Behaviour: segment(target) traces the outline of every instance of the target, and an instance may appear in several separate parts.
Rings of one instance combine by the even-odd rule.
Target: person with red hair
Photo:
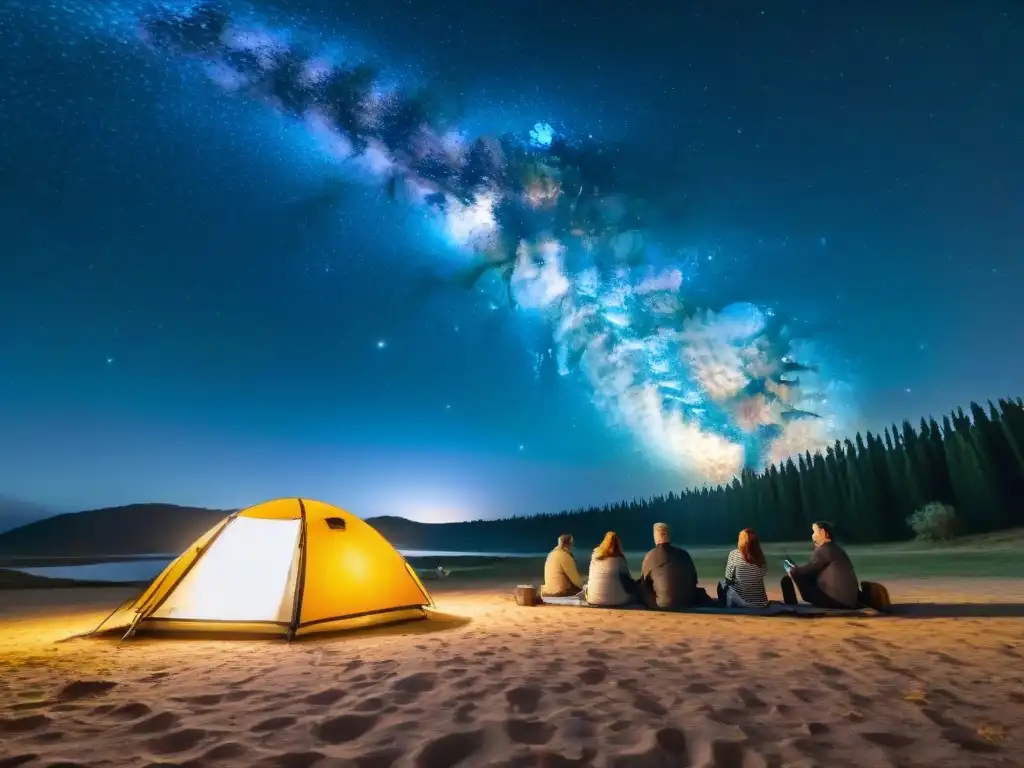
[[[635,583],[630,574],[626,558],[622,548],[621,541],[616,533],[609,530],[598,547],[594,549],[589,567],[588,580],[585,586],[585,598],[589,604],[601,606],[621,606],[629,603],[634,599]]]
[[[752,608],[767,608],[768,600],[765,587],[766,561],[757,533],[753,529],[745,528],[739,534],[737,548],[730,552],[727,560],[724,579],[719,585],[719,599],[727,607]]]

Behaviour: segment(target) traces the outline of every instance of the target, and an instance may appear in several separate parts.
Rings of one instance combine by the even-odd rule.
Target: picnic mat
[[[711,606],[697,607],[675,610],[670,612],[727,615],[826,617],[834,616],[867,616],[870,612],[865,609],[825,609],[805,604],[800,604],[795,606],[782,603],[771,603],[767,608],[746,608]],[[558,597],[545,597],[542,598],[542,605],[603,609],[608,610],[646,610],[644,606],[633,604],[621,606],[596,606],[588,603],[580,596]]]

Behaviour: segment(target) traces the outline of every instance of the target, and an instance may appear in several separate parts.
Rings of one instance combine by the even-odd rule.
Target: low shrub
[[[906,521],[918,540],[933,542],[951,541],[956,535],[959,520],[953,507],[939,502],[931,502],[909,516]]]

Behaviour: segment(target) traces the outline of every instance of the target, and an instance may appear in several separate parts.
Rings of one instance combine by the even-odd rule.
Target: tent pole
[[[120,642],[122,642],[129,638],[134,637],[136,630],[138,624],[142,617],[142,613],[138,612],[132,622],[125,634],[121,638]]]
[[[153,600],[153,596],[167,577],[166,572],[150,597],[149,603],[139,607],[139,614],[144,614],[148,617],[161,607],[166,600],[182,582],[200,560],[213,545],[226,528],[239,516],[236,512],[228,516],[203,547],[197,550],[194,558],[171,585],[159,600]],[[134,623],[128,634],[134,634]]]
[[[305,579],[307,534],[308,522],[303,499],[297,498],[300,510],[300,526],[298,556],[298,565],[297,569],[295,594],[293,606],[293,614],[287,631],[286,638],[288,642],[294,640],[300,621]]]
[[[121,603],[102,619],[100,623],[92,630],[67,638],[67,640],[75,639],[95,635],[104,624],[119,611],[134,600],[132,598]]]

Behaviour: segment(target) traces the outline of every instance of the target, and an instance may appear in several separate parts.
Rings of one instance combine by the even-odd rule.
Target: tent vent
[[[339,530],[344,531],[346,528],[345,519],[338,517],[329,517],[324,520],[330,530]]]

